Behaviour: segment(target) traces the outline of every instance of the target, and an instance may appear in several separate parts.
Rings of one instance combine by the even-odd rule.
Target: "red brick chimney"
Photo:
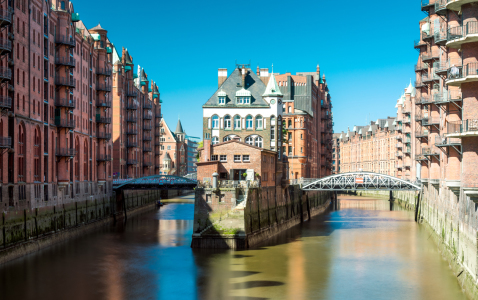
[[[225,68],[219,68],[218,71],[218,87],[220,87],[224,82],[227,78],[227,69]]]
[[[211,139],[204,139],[203,145],[203,149],[202,153],[201,162],[205,162],[210,161],[211,157]]]

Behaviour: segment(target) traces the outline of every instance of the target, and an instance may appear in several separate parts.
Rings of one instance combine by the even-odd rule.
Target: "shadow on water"
[[[284,283],[283,282],[273,281],[246,281],[248,282],[243,282],[239,283],[231,284],[231,288],[234,289],[245,289],[261,287],[271,287],[284,285]]]

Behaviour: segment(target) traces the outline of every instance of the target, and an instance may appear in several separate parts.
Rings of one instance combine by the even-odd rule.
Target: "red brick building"
[[[111,112],[111,48],[106,31],[99,25],[88,30],[80,20],[70,1],[33,1],[5,1],[0,4],[0,25],[2,29],[0,41],[0,79],[2,83],[0,101],[2,113],[0,120],[1,147],[4,151],[0,161],[0,179],[2,183],[2,204],[3,208],[36,207],[53,203],[58,203],[110,196],[112,175]]]
[[[188,172],[187,167],[188,147],[186,140],[186,134],[179,119],[175,131],[172,131],[163,119],[161,122],[161,153],[160,158],[161,166],[159,174],[185,176]]]
[[[219,173],[219,180],[231,180],[235,181],[246,180],[260,180],[262,186],[276,186],[277,180],[281,181],[283,176],[282,167],[282,163],[277,160],[277,152],[254,146],[234,139],[232,140],[213,145],[211,145],[211,139],[205,139],[203,148],[198,149],[201,161],[196,164],[198,169],[197,178],[199,182],[210,181],[213,173]]]

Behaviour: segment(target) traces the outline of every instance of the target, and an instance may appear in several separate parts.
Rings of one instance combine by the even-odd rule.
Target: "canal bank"
[[[456,278],[463,290],[470,299],[478,299],[478,288],[476,262],[478,251],[476,238],[477,234],[476,230],[473,230],[472,221],[468,219],[465,213],[459,215],[455,215],[450,212],[456,200],[452,191],[446,190],[441,194],[432,186],[424,185],[423,189],[420,193],[416,192],[409,192],[401,191],[393,192],[393,197],[396,203],[408,210],[413,211],[415,215],[415,220],[425,228],[429,234],[428,239],[433,240],[437,248],[443,259],[447,262],[450,269]],[[389,191],[358,191],[355,195],[367,197],[378,197],[384,199],[389,199]]]
[[[132,216],[153,209],[156,205],[156,201],[160,199],[160,191],[125,191],[125,201],[117,202],[115,196],[91,201],[81,201],[61,204],[55,203],[51,205],[37,208],[3,212],[0,227],[0,265],[7,262],[51,246],[88,233],[104,226],[123,221],[126,216]]]

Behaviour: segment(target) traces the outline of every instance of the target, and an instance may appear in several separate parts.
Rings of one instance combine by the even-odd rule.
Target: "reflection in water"
[[[456,281],[423,228],[414,222],[413,214],[386,200],[341,196],[337,204],[337,208],[289,230],[253,249],[245,251],[190,249],[193,220],[193,203],[168,204],[158,210],[128,219],[127,225],[113,226],[12,262],[0,268],[0,289],[3,299],[236,299],[465,299]]]

